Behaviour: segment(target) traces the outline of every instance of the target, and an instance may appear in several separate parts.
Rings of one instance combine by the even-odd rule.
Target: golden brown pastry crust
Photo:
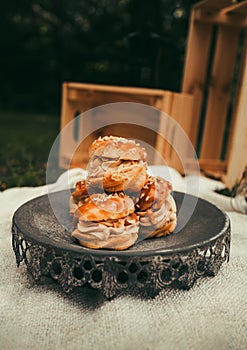
[[[89,201],[78,208],[80,219],[86,221],[95,221],[95,222],[119,219],[125,217],[134,212],[134,204],[132,199],[128,196],[122,193],[118,194],[117,193],[108,195],[104,193],[100,194],[94,194],[90,197]]]
[[[136,206],[136,210],[139,211],[144,211],[151,207],[153,204],[156,208],[160,208],[160,207],[164,201],[170,194],[172,190],[172,186],[170,182],[164,179],[165,178],[149,176],[147,181],[141,190],[139,198],[137,201]]]
[[[89,196],[87,188],[87,185],[86,180],[81,180],[83,181],[79,181],[76,183],[75,190],[72,194],[72,197],[76,205],[77,204],[80,202],[84,202]]]
[[[113,171],[108,171],[104,174],[103,181],[103,185],[104,189],[108,192],[116,192],[120,191],[129,192],[136,192],[140,191],[142,187],[143,187],[147,180],[147,172],[146,165],[142,163],[132,162],[126,162],[121,164],[118,168]]]
[[[111,142],[116,141],[123,139],[122,137],[112,136],[103,136],[105,137],[100,137],[92,142],[92,143],[89,148],[89,157],[91,158],[95,152],[95,151],[101,147],[103,147],[107,145],[107,144]]]
[[[147,181],[147,172],[146,163],[133,161],[126,161],[115,167],[105,167],[105,171],[95,177],[93,173],[88,175],[88,183],[91,188],[100,188],[110,193],[114,192],[118,192],[122,191],[127,193],[134,192],[139,192]]]
[[[122,137],[110,136],[106,136],[102,138],[99,138],[93,142],[89,149],[89,158],[100,157],[106,159],[134,160],[139,161],[141,160],[146,162],[147,156],[146,150],[133,140],[127,139]]]

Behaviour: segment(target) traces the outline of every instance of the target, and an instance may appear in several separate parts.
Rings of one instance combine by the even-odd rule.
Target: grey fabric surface
[[[214,193],[213,189],[223,184],[200,177],[200,196],[211,201],[227,211],[232,223],[232,242],[230,262],[224,264],[216,277],[199,279],[190,291],[164,289],[155,299],[146,299],[132,295],[124,295],[108,302],[99,292],[85,288],[79,289],[66,296],[55,282],[48,279],[37,285],[27,274],[24,265],[17,270],[14,254],[11,247],[11,214],[15,206],[13,202],[9,205],[10,209],[7,213],[6,208],[11,198],[15,198],[19,205],[20,198],[24,201],[29,197],[45,192],[43,188],[39,190],[35,189],[14,189],[0,195],[0,199],[6,211],[0,217],[0,350],[17,349],[142,349],[247,349],[247,280],[246,276],[247,268],[247,217],[231,211],[229,199]],[[175,174],[175,188],[181,189],[184,180]]]

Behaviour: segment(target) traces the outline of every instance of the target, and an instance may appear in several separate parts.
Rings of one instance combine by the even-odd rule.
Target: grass
[[[59,116],[38,114],[5,112],[0,112],[0,190],[2,191],[7,188],[19,186],[39,186],[46,183],[46,168],[48,156],[52,145],[59,131]]]

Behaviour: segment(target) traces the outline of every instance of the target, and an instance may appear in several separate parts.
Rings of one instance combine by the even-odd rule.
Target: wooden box
[[[221,177],[228,187],[232,188],[241,176],[243,170],[247,163],[247,58],[246,51],[247,1],[238,2],[227,0],[207,0],[198,2],[192,9],[189,30],[182,88],[183,92],[194,95],[195,99],[192,128],[190,135],[199,156],[201,169],[208,173]]]
[[[169,91],[154,89],[126,87],[100,85],[65,82],[63,85],[62,100],[61,129],[62,131],[68,124],[73,126],[70,129],[69,133],[61,133],[60,146],[60,154],[59,159],[61,168],[76,167],[86,167],[88,160],[88,148],[91,142],[99,136],[110,135],[115,135],[132,138],[143,141],[148,151],[148,160],[149,164],[160,164],[163,156],[167,164],[183,172],[183,165],[172,146],[166,142],[166,135],[168,131],[165,124],[161,122],[160,114],[165,112],[181,125],[187,135],[191,129],[193,102],[193,96],[185,93],[174,93]],[[140,125],[129,124],[124,123],[107,125],[107,121],[108,115],[104,115],[104,108],[100,109],[101,126],[105,118],[106,122],[106,126],[97,129],[78,143],[80,138],[78,134],[79,127],[76,124],[78,118],[75,117],[86,111],[98,106],[107,106],[107,104],[117,102],[133,102],[151,106],[161,112],[159,113],[154,113],[158,118],[153,117],[153,112],[148,124],[152,127],[148,129]],[[174,127],[169,132],[172,138],[176,139],[176,131]],[[83,128],[89,128],[90,120],[87,120],[87,124]],[[95,108],[92,113],[97,114],[98,109]],[[158,130],[159,134],[152,130]],[[135,119],[135,115],[133,115],[133,120]]]

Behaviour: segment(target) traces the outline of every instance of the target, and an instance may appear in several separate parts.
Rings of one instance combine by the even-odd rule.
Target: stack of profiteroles
[[[84,247],[95,249],[102,249],[123,250],[130,247],[140,240],[168,235],[174,231],[177,222],[176,205],[172,195],[172,184],[161,177],[153,177],[147,173],[147,151],[133,140],[114,136],[106,136],[99,138],[92,143],[89,149],[88,175],[85,179],[76,183],[76,187],[70,198],[70,213],[73,217],[73,224],[74,230],[71,235]]]

